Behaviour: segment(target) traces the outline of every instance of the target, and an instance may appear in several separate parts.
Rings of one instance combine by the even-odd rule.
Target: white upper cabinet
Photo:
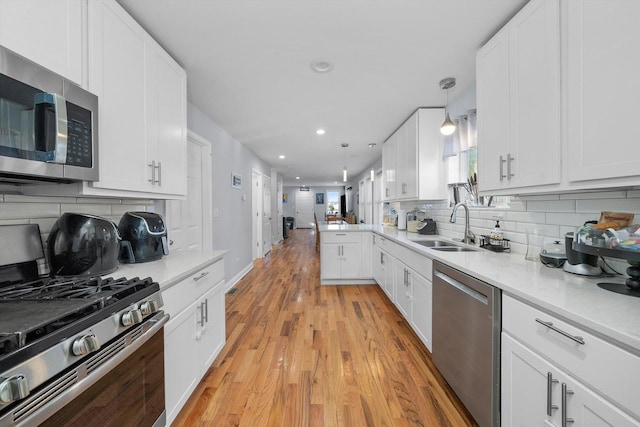
[[[478,156],[480,187],[483,192],[514,193],[517,188],[557,184],[561,181],[560,72],[560,36],[559,3],[554,0],[532,0],[499,32],[477,54],[477,65]]]
[[[89,2],[90,89],[99,96],[100,110],[100,180],[90,185],[100,194],[100,190],[119,190],[113,195],[126,195],[128,191],[138,195],[146,194],[152,197],[179,197],[186,194],[186,73],[115,1],[103,0]],[[85,189],[85,193],[92,194],[92,189]]]
[[[592,184],[612,186],[640,184],[640,146],[635,128],[638,118],[638,101],[640,97],[640,80],[637,75],[640,68],[640,50],[637,45],[640,35],[640,2],[636,0],[569,0],[567,4],[566,24],[568,41],[567,56],[567,88],[568,110],[567,130],[568,138],[568,180],[576,184],[589,184],[576,181],[605,180]]]
[[[383,197],[384,201],[395,200],[396,198],[396,179],[397,147],[398,136],[395,133],[384,142],[382,150],[383,187],[384,192]]]
[[[30,0],[2,0],[0,4],[0,44],[26,58],[41,65],[81,86],[86,86],[83,71],[85,67],[85,60],[83,40],[86,40],[83,12],[86,4],[85,0],[62,0],[52,1]]]
[[[90,67],[90,89],[99,97],[99,142],[100,180],[92,185],[99,188],[127,190],[148,191],[147,172],[145,168],[147,131],[145,124],[145,98],[146,90],[145,53],[146,35],[142,28],[114,1],[92,1],[89,5]]]
[[[446,198],[446,186],[444,178],[443,153],[443,139],[439,130],[444,117],[444,108],[421,108],[406,120],[385,142],[383,146],[383,158],[384,200],[437,200]]]

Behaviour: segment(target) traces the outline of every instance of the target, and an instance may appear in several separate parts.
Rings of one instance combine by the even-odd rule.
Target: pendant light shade
[[[444,135],[450,135],[454,133],[455,129],[455,124],[451,120],[449,116],[448,109],[448,90],[455,86],[456,82],[455,78],[445,78],[439,82],[441,89],[446,90],[447,100],[445,107],[446,116],[444,121],[441,126],[441,133]]]
[[[450,119],[449,114],[447,111],[446,115],[445,120],[442,124],[440,130],[443,135],[452,135],[454,132],[456,128],[455,123]]]
[[[350,145],[346,143],[342,143],[341,146],[344,150],[343,157],[343,182],[347,182],[348,176],[347,168],[346,163],[346,148]]]
[[[373,167],[374,156],[373,152],[374,152],[375,143],[370,143],[369,146],[371,148],[372,158],[372,163],[370,173],[370,178],[372,182],[374,182],[375,176],[374,165]]]

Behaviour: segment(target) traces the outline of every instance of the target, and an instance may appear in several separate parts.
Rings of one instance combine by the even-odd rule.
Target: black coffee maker
[[[162,216],[156,213],[148,212],[126,212],[122,217],[118,226],[122,239],[122,247],[120,255],[120,261],[124,263],[141,263],[158,260],[169,253],[167,237],[167,230]]]

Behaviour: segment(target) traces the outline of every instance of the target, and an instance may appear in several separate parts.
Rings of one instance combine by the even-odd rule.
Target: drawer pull
[[[582,336],[575,336],[568,333],[554,326],[552,322],[547,322],[537,318],[536,317],[535,321],[560,334],[582,345],[586,344]]]
[[[200,280],[209,274],[209,272],[208,271],[204,271],[206,272],[202,272],[199,276],[193,278],[194,281],[198,281]]]
[[[336,233],[335,236],[345,236],[348,234],[344,233]]]
[[[557,379],[553,379],[552,374],[553,373],[549,372],[547,374],[547,414],[548,416],[552,416],[552,410],[557,410],[558,406],[552,404],[552,387],[554,383],[558,383],[559,381]]]

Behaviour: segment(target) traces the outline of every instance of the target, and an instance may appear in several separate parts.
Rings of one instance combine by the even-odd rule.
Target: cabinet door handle
[[[381,251],[380,256],[380,264],[383,265],[384,265],[384,255]]]
[[[552,373],[548,371],[547,376],[547,414],[548,416],[552,416],[552,410],[554,410],[558,409],[558,406],[552,404],[552,387],[554,383],[558,383],[558,380],[552,378]]]
[[[156,182],[155,176],[156,168],[156,164],[155,160],[151,160],[153,161],[148,165],[151,169],[152,176],[150,180],[147,180],[153,184],[151,185],[155,185],[155,180]]]
[[[507,156],[507,179],[509,180],[515,175],[511,173],[511,162],[516,159],[510,155],[512,154],[508,153]]]
[[[204,271],[206,272],[202,272],[199,276],[193,278],[194,281],[198,281],[200,280],[209,274],[209,272],[208,271]]]
[[[208,299],[205,299],[204,303],[204,309],[203,326],[204,324],[204,323],[208,323]]]
[[[506,179],[506,175],[504,175],[503,168],[504,168],[504,164],[506,161],[503,157],[501,154],[499,157],[499,180],[502,181],[505,177]]]
[[[567,427],[567,424],[574,423],[574,418],[567,418],[567,395],[574,394],[573,390],[568,390],[566,383],[562,383],[562,399],[561,427]]]
[[[161,182],[162,169],[161,168],[161,162],[157,162],[157,166],[156,167],[158,172],[157,174],[157,178],[156,183],[160,186],[162,185]]]
[[[538,318],[535,318],[535,321],[552,330],[578,343],[582,345],[586,344],[582,336],[575,336],[568,333],[554,326],[552,322],[550,322],[544,321]]]
[[[204,312],[203,303],[199,303],[201,304],[197,307],[199,309],[200,313],[200,320],[197,321],[197,324],[203,328],[204,326]]]

